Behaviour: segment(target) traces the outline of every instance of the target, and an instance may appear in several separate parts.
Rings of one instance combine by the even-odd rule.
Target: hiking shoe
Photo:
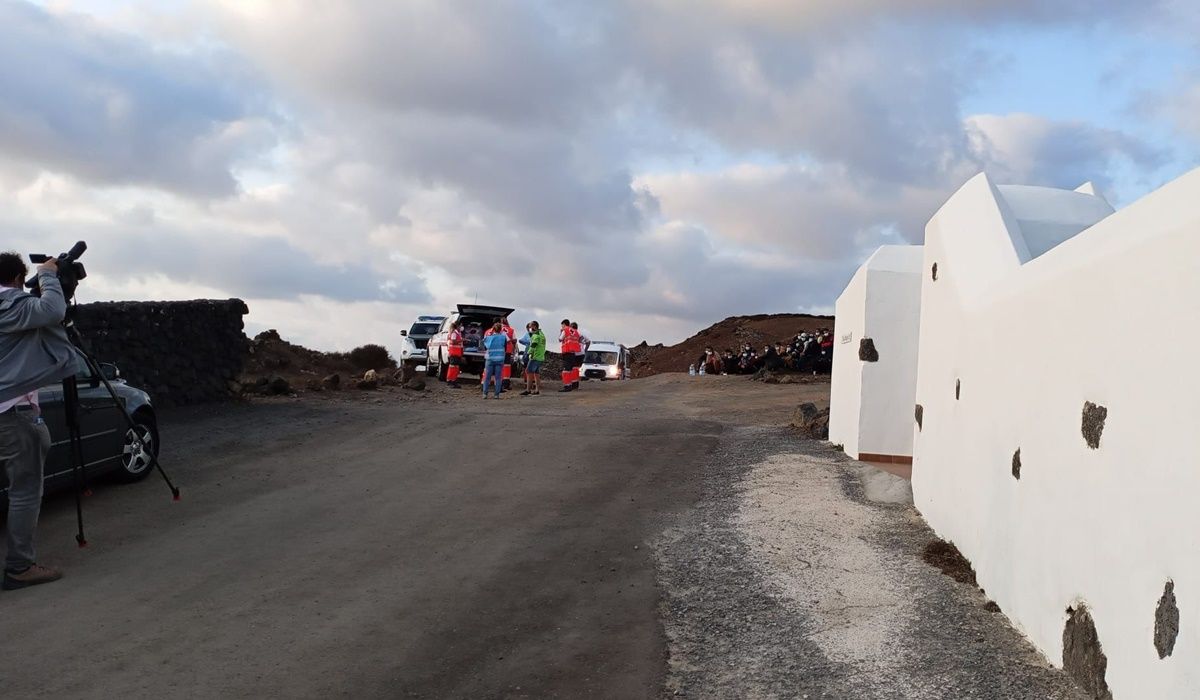
[[[523,396],[528,396],[532,394],[533,392],[526,390],[527,391],[523,391],[518,395]]]
[[[51,582],[58,580],[62,577],[62,572],[56,569],[39,565],[35,563],[23,571],[18,573],[10,570],[5,570],[2,586],[4,590],[14,590]]]
[[[488,397],[488,396],[485,392],[482,396],[482,397],[485,401]]]

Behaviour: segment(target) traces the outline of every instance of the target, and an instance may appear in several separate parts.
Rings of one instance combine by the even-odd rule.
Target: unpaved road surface
[[[911,507],[865,500],[849,462],[817,444],[795,439],[783,424],[800,398],[822,399],[827,385],[765,386],[737,378],[663,376],[618,384],[588,385],[577,394],[481,401],[474,391],[366,394],[276,400],[175,412],[163,418],[164,462],[185,492],[176,504],[155,477],[134,486],[99,485],[86,503],[90,549],[73,548],[74,510],[69,495],[48,499],[39,536],[41,560],[65,567],[67,577],[52,585],[0,595],[0,684],[6,697],[169,698],[646,697],[1076,698],[1074,687],[1032,652],[1000,616],[983,610],[983,595],[925,567],[917,553],[929,536]]]

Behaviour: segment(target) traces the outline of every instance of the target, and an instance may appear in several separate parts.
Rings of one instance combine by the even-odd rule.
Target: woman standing
[[[502,377],[507,347],[509,340],[507,335],[503,332],[501,323],[497,320],[492,327],[492,332],[483,339],[486,356],[485,369],[482,387],[483,398],[486,399],[489,383],[494,382],[495,390],[495,398],[499,399],[502,391],[503,378]]]

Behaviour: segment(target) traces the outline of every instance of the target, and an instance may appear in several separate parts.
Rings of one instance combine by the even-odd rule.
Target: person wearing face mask
[[[577,354],[581,346],[578,332],[573,328],[569,319],[563,319],[560,330],[560,349],[563,366],[561,374],[563,386],[559,392],[569,392],[576,389],[576,378],[578,374],[578,369],[575,364]]]
[[[706,373],[714,375],[720,375],[724,370],[723,363],[719,354],[714,350],[708,352],[706,363]]]

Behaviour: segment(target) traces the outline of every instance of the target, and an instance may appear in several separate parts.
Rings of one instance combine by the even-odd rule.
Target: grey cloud
[[[640,215],[629,172],[609,154],[591,150],[586,129],[567,134],[533,128],[507,128],[476,120],[395,118],[373,126],[365,143],[373,144],[378,158],[386,158],[392,169],[424,181],[427,185],[452,187],[517,224],[586,241],[599,236],[632,232],[640,225]]]
[[[570,309],[571,318],[617,310],[636,318],[698,323],[736,313],[828,306],[866,250],[884,241],[919,240],[924,222],[944,197],[976,170],[986,167],[1002,179],[1067,184],[1102,177],[1115,158],[1154,163],[1154,152],[1127,135],[1076,124],[1024,124],[1012,117],[963,121],[962,99],[993,66],[969,44],[972,33],[1001,23],[1090,24],[1125,15],[1129,2],[954,0],[687,1],[569,2],[243,2],[225,0],[213,27],[248,63],[221,51],[169,54],[82,21],[23,6],[0,5],[0,18],[18,18],[35,31],[18,35],[24,53],[58,47],[47,27],[62,28],[62,57],[46,63],[60,78],[118,85],[135,109],[130,120],[70,120],[46,136],[31,115],[101,112],[109,103],[83,89],[36,91],[22,75],[0,66],[0,89],[20,85],[19,99],[0,105],[0,124],[19,124],[22,138],[0,132],[0,159],[39,162],[93,181],[144,183],[204,196],[234,190],[231,167],[280,133],[245,72],[250,61],[269,75],[289,118],[286,146],[272,155],[287,181],[273,189],[204,204],[205,232],[175,230],[147,209],[125,210],[122,231],[96,233],[95,264],[138,268],[243,293],[285,299],[314,292],[342,300],[373,299],[394,278],[400,299],[423,305],[430,297],[416,270],[384,262],[391,256],[444,272],[455,287],[526,308]],[[690,149],[707,169],[715,162],[779,163],[746,178],[733,169],[691,173],[683,162]],[[248,238],[245,231],[278,233],[270,238]]]
[[[427,302],[431,296],[417,272],[403,265],[392,265],[385,271],[376,270],[365,263],[335,265],[310,257],[282,238],[231,234],[214,231],[188,231],[166,225],[136,227],[96,226],[71,226],[51,228],[43,224],[0,221],[6,237],[5,247],[27,252],[57,254],[80,238],[90,245],[83,261],[90,271],[115,279],[142,279],[162,274],[173,282],[206,286],[245,298],[290,300],[302,295],[315,295],[338,301],[385,301],[402,303]]]
[[[880,244],[896,242],[899,236],[919,242],[925,221],[950,192],[949,182],[927,187],[894,185],[865,177],[856,177],[841,169],[791,166],[743,166],[735,169],[699,174],[672,174],[644,177],[641,181],[659,197],[665,219],[700,223],[730,245],[752,250],[798,256],[815,261],[859,260]]]
[[[973,156],[985,170],[1001,181],[1073,188],[1089,179],[1104,187],[1109,184],[1108,171],[1114,159],[1126,158],[1142,170],[1154,170],[1166,161],[1168,155],[1121,131],[1100,128],[1078,121],[1056,121],[1029,114],[977,115],[967,120],[967,128],[971,137]]]
[[[494,234],[460,226],[438,232],[442,236],[475,237],[461,252],[512,244],[520,252],[498,251],[499,269],[529,269],[528,256],[545,256],[557,249],[565,262],[585,250],[632,243],[644,225],[643,200],[630,186],[628,127],[613,112],[622,108],[619,84],[623,66],[607,40],[606,13],[583,1],[551,6],[527,2],[329,3],[316,10],[305,2],[272,3],[269,21],[247,16],[254,9],[228,2],[218,16],[222,26],[242,50],[262,61],[309,111],[305,114],[309,131],[338,134],[335,145],[343,159],[359,165],[393,187],[390,192],[374,185],[338,195],[365,206],[375,225],[397,225],[402,231],[387,238],[404,238],[403,207],[412,189],[452,191]],[[600,265],[572,271],[581,283],[602,278],[637,279],[644,273],[635,265]],[[314,178],[328,183],[335,175],[316,171]],[[503,237],[510,233],[520,238],[513,244]]]
[[[971,32],[1010,23],[1033,27],[1104,24],[1121,28],[1152,15],[1164,2],[1059,0],[992,1],[926,0],[900,3],[883,0],[819,0],[815,2],[712,0],[639,2],[624,2],[620,31],[614,32],[629,69],[665,116],[680,128],[698,129],[734,153],[766,152],[782,156],[812,158],[895,184],[938,184],[972,153],[969,135],[964,129],[960,107],[963,97],[997,69],[992,57],[973,48]]]
[[[527,2],[488,6],[451,2],[431,4],[341,3],[313,13],[293,1],[275,6],[270,20],[227,25],[243,49],[258,57],[306,103],[316,105],[308,126],[339,135],[341,155],[395,188],[333,186],[341,198],[362,204],[389,232],[379,240],[449,272],[466,288],[488,289],[524,307],[556,302],[680,316],[770,303],[774,309],[828,303],[858,259],[879,243],[919,239],[926,219],[955,187],[981,167],[1037,178],[1056,160],[1067,173],[1106,168],[1113,152],[1142,156],[1137,143],[1116,133],[1101,139],[1058,125],[1027,154],[997,148],[959,114],[962,97],[992,66],[963,39],[964,25],[989,22],[1093,23],[1095,5],[1081,2],[883,3],[735,3],[715,0],[707,3],[633,2],[600,6],[572,3],[551,9]],[[738,155],[764,153],[809,167],[786,167],[776,176],[746,180],[725,173],[634,181],[629,163],[637,156],[680,152],[678,143],[654,143],[645,133],[698,133],[698,142]],[[448,215],[431,222],[404,208],[421,189],[453,192]],[[791,271],[751,264],[727,251],[737,247],[790,260]],[[654,228],[664,220],[683,230],[664,240]],[[1131,3],[1110,3],[1109,17]],[[487,254],[487,267],[467,262]]]
[[[825,31],[842,24],[860,24],[872,20],[930,21],[962,23],[996,22],[1037,23],[1100,21],[1139,12],[1165,4],[1164,0],[912,0],[811,0],[804,2],[785,0],[765,0],[754,2],[735,0],[649,0],[654,4],[677,11],[685,10],[695,14],[707,14],[722,21],[774,31],[799,32]]]
[[[851,35],[797,36],[716,27],[704,16],[671,17],[645,23],[632,14],[620,48],[651,99],[677,127],[699,129],[733,152],[765,151],[791,156],[804,155],[858,169],[867,169],[896,181],[928,177],[929,163],[936,163],[947,150],[960,149],[964,143],[957,106],[972,68],[946,60],[948,54],[964,54],[962,41],[946,31],[928,27],[873,27],[869,24]]]
[[[649,284],[639,288],[616,290],[611,299],[612,308],[620,308],[635,313],[652,314],[689,319],[702,323],[737,314],[796,311],[831,304],[848,274],[858,263],[843,260],[825,263],[806,260],[802,257],[774,257],[770,263],[749,260],[714,249],[709,234],[696,226],[669,225],[657,235],[641,240],[636,253],[657,262]]]
[[[400,3],[353,0],[315,5],[299,0],[279,0],[269,4],[269,17],[258,16],[257,9],[237,2],[225,2],[217,18],[244,50],[265,63],[277,75],[306,92],[332,96],[375,110],[446,116],[475,116],[488,121],[524,127],[531,123],[560,123],[577,119],[605,95],[601,84],[615,78],[610,59],[603,54],[592,24],[598,17],[587,2],[570,2],[551,7],[537,3],[508,0],[482,3],[457,0]]]
[[[236,163],[273,145],[275,138],[268,111],[260,101],[256,86],[231,55],[218,53],[196,56],[156,49],[144,39],[104,28],[82,15],[54,13],[19,0],[1,0],[0,5],[0,139],[0,156],[71,174],[94,183],[148,185],[201,196],[225,195],[237,189],[230,169]]]

